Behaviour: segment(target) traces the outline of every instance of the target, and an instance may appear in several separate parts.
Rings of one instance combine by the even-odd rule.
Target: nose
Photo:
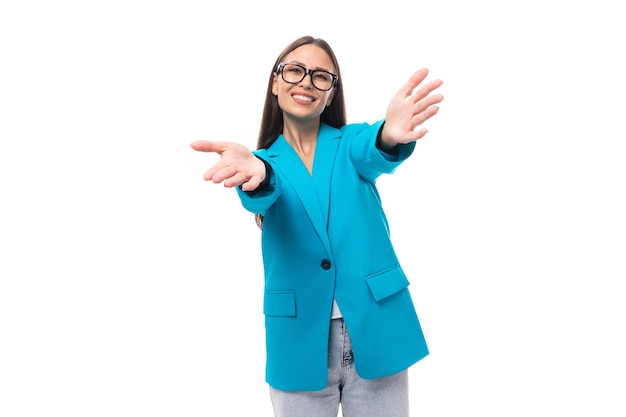
[[[313,81],[312,77],[313,75],[311,71],[309,70],[308,69],[304,77],[300,82],[299,84],[303,87],[308,89],[312,89],[313,87]]]

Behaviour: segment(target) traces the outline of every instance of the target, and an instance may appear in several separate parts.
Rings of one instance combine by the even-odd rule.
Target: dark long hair
[[[321,122],[336,128],[342,128],[346,123],[346,112],[341,73],[337,59],[330,45],[323,39],[310,36],[304,36],[297,39],[287,46],[280,54],[276,60],[270,73],[260,129],[257,144],[257,149],[264,149],[269,148],[283,131],[284,123],[282,110],[279,106],[277,97],[272,93],[273,79],[277,72],[279,63],[283,61],[285,57],[300,46],[311,44],[322,48],[328,55],[331,60],[336,72],[338,79],[334,86],[334,94],[330,105],[324,109],[320,117]],[[255,215],[257,225],[262,228],[263,217],[259,214]]]

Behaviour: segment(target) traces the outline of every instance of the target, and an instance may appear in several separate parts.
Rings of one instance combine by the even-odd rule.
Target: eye
[[[292,74],[296,75],[300,75],[303,73],[303,69],[297,66],[293,65],[287,65],[285,68],[286,71]]]
[[[322,71],[317,71],[319,72],[315,72],[314,75],[315,79],[320,80],[318,81],[330,82],[332,78],[330,74]]]

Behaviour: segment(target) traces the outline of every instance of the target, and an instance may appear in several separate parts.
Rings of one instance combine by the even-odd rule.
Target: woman
[[[421,85],[429,72],[425,68],[417,70],[391,100],[384,119],[372,124],[346,124],[345,107],[340,69],[333,51],[324,40],[306,36],[293,41],[278,57],[270,75],[257,148],[253,153],[242,145],[230,142],[197,141],[191,145],[196,151],[220,153],[220,160],[205,173],[205,180],[236,188],[243,206],[255,215],[262,232],[262,246],[265,280],[264,307],[267,351],[266,376],[276,417],[313,416],[336,416],[341,403],[343,417],[408,417],[408,368],[429,353],[407,286],[409,283],[399,263],[390,239],[388,225],[376,187],[376,180],[381,174],[393,172],[414,150],[415,142],[428,132],[419,125],[436,114],[443,96],[432,93],[443,83],[439,79]]]

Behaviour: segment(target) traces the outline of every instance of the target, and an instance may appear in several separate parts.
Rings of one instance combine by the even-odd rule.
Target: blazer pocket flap
[[[295,316],[296,309],[295,308],[295,291],[273,291],[271,292],[265,292],[263,310],[265,315],[270,316],[283,316],[290,317]]]
[[[367,279],[367,283],[373,296],[376,301],[379,301],[396,293],[402,290],[408,286],[409,282],[402,269],[399,266],[371,276]]]

